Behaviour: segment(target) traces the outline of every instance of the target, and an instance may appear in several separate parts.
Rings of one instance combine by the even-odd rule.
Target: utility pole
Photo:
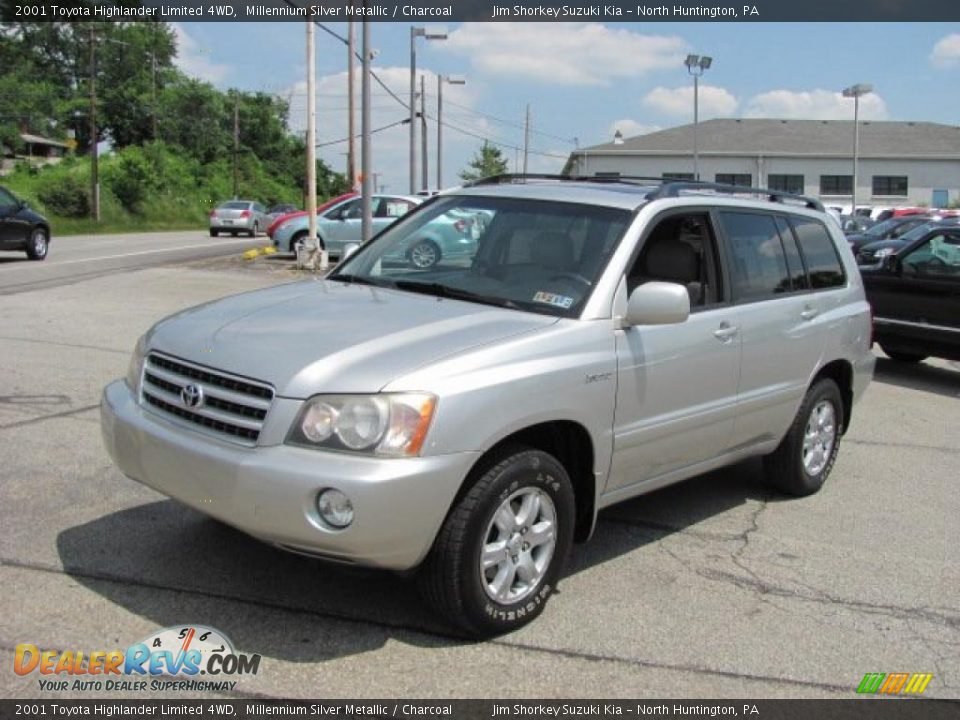
[[[356,186],[355,127],[355,80],[354,76],[355,44],[355,33],[354,20],[349,20],[348,25],[348,118],[348,130],[347,179],[350,190],[355,190]]]
[[[442,116],[443,104],[442,99],[444,83],[463,85],[467,82],[464,78],[438,75],[437,81],[437,159],[436,186],[438,191],[443,189],[442,178]]]
[[[92,24],[90,30],[90,132],[91,154],[91,214],[94,221],[99,222],[100,218],[98,151],[98,135],[96,115],[96,40]]]
[[[523,166],[523,174],[527,174],[528,170],[528,157],[529,145],[530,123],[530,106],[528,102],[526,109],[526,114],[524,132]]]
[[[313,13],[311,9],[306,25],[307,100],[307,200],[306,207],[308,222],[308,234],[304,251],[305,258],[301,260],[298,252],[298,260],[302,265],[315,270],[317,266],[317,253],[319,249],[316,230],[316,205],[317,189],[315,151],[316,140],[315,135],[315,50]]]
[[[373,192],[376,193],[381,192],[383,188],[379,183],[379,179],[382,173],[378,172],[372,172],[373,180]]]
[[[233,195],[234,199],[238,199],[238,193],[239,171],[238,165],[239,151],[239,95],[236,95],[234,106],[234,138],[233,161]]]
[[[371,151],[371,88],[370,65],[372,49],[370,45],[370,24],[369,20],[362,20],[362,77],[361,90],[362,96],[361,105],[362,109],[361,124],[362,140],[361,144],[362,182],[361,206],[362,210],[361,231],[362,242],[366,243],[372,237],[372,183],[373,179]],[[363,0],[363,6],[366,11],[368,0]]]
[[[421,164],[422,190],[427,191],[429,187],[428,176],[428,137],[426,111],[425,76],[421,73],[420,80],[420,97],[421,103],[420,107],[421,125]]]

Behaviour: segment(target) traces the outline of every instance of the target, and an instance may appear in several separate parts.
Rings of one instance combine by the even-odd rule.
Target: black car
[[[48,253],[50,240],[50,227],[48,221],[40,214],[30,209],[27,203],[17,198],[5,188],[0,185],[0,250],[11,251],[24,251],[31,260],[44,260]]]
[[[918,362],[929,356],[960,360],[960,225],[937,223],[900,250],[886,257],[878,264],[860,268],[868,300],[872,307],[875,339],[887,355],[896,360],[907,362]]]
[[[931,218],[924,215],[913,215],[887,219],[874,225],[864,232],[847,235],[846,238],[855,256],[859,249],[866,244],[893,238],[897,238],[908,232],[919,225],[930,222]]]
[[[960,224],[960,218],[949,218],[941,220],[932,220],[913,228],[897,238],[892,238],[862,245],[856,255],[857,265],[873,265],[883,261],[885,257],[896,253],[914,241],[926,235],[929,231],[938,227],[953,226]]]

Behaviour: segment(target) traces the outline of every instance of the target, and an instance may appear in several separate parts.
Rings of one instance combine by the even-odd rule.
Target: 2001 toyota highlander
[[[433,198],[362,247],[327,277],[250,292],[187,310],[156,324],[137,344],[126,379],[107,386],[102,401],[102,432],[113,459],[126,475],[278,547],[336,561],[402,570],[416,568],[428,602],[466,634],[486,636],[512,630],[536,617],[555,588],[573,541],[589,538],[600,508],[751,456],[764,456],[771,483],[798,496],[818,491],[830,472],[854,404],[872,376],[869,309],[854,261],[842,235],[816,201],[769,191],[686,183],[506,176]],[[454,216],[481,217],[471,254],[439,259],[424,269],[406,251]]]

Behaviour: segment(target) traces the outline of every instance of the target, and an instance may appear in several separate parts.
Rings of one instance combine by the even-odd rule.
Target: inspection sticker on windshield
[[[573,298],[566,296],[540,291],[538,291],[533,298],[533,302],[540,302],[566,309],[570,308],[574,302]]]

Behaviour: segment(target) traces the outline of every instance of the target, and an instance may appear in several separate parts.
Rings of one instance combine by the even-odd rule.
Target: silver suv
[[[815,200],[770,191],[665,181],[503,176],[431,199],[342,262],[328,278],[283,285],[209,303],[158,322],[137,344],[126,379],[104,389],[101,423],[107,449],[125,475],[282,549],[344,563],[402,570],[416,569],[427,601],[462,632],[480,638],[512,630],[536,618],[556,587],[572,544],[590,537],[599,509],[751,456],[764,456],[771,484],[794,496],[817,492],[830,473],[854,403],[873,375],[870,313],[854,260],[841,233]],[[470,249],[421,268],[407,252],[437,227],[471,217]]]

